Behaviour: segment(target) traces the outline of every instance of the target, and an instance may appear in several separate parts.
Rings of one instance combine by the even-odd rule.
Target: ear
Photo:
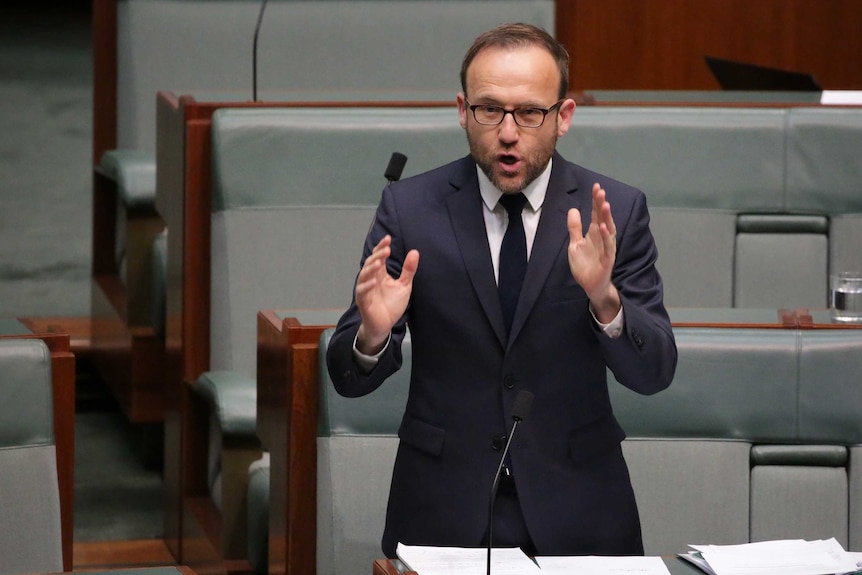
[[[576,106],[574,99],[567,98],[560,106],[557,116],[557,136],[561,137],[566,134],[569,129]]]
[[[465,96],[463,92],[459,92],[456,99],[457,105],[458,106],[459,122],[462,128],[466,130],[467,124],[467,113],[466,100]]]

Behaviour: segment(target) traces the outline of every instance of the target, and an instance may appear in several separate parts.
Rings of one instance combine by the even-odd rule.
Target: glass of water
[[[844,322],[862,322],[862,271],[857,272],[841,272],[832,275],[830,279],[830,305],[832,317],[835,321]]]

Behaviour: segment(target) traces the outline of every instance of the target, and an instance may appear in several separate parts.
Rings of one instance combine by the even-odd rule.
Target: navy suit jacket
[[[614,417],[608,395],[606,371],[609,367],[620,382],[643,395],[657,392],[670,385],[676,365],[676,346],[663,300],[661,279],[654,265],[657,257],[644,195],[640,191],[569,162],[556,155],[510,337],[506,336],[483,216],[475,162],[469,157],[386,187],[364,248],[363,260],[386,233],[393,237],[389,271],[397,278],[406,252],[416,248],[421,256],[407,312],[393,330],[390,344],[372,372],[365,374],[353,360],[352,347],[361,319],[354,303],[341,318],[327,351],[328,367],[337,392],[352,397],[371,393],[402,364],[400,344],[409,325],[412,342],[412,372],[407,404],[399,431],[400,440],[392,479],[383,544],[384,554],[394,557],[396,543],[473,547],[480,546],[487,527],[490,488],[501,454],[492,446],[495,437],[507,434],[512,424],[511,408],[518,389],[530,390],[535,397],[529,417],[520,424],[510,450],[520,505],[539,555],[643,554],[639,518],[620,443],[626,436]],[[625,327],[621,337],[612,340],[600,331],[589,310],[587,295],[572,277],[567,258],[567,210],[579,207],[586,231],[591,217],[591,187],[598,181],[606,191],[617,230],[617,256],[611,280],[621,294]]]

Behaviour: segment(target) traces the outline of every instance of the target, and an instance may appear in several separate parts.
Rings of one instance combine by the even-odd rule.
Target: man
[[[556,140],[567,132],[576,106],[568,92],[568,54],[548,33],[529,25],[515,24],[498,27],[478,37],[464,59],[457,102],[460,123],[466,132],[471,154],[448,165],[386,187],[367,241],[351,307],[342,317],[327,351],[328,368],[338,393],[353,397],[372,392],[402,364],[400,346],[409,325],[412,342],[411,382],[392,479],[383,544],[384,554],[394,558],[396,543],[472,547],[486,545],[491,484],[511,425],[513,401],[520,389],[534,393],[531,414],[517,427],[494,508],[493,545],[518,546],[535,555],[643,555],[638,513],[620,443],[625,435],[613,416],[605,380],[608,367],[627,388],[649,395],[669,386],[676,366],[676,346],[663,300],[661,279],[654,266],[657,256],[642,192],[566,161],[555,150]],[[518,222],[497,200],[523,193],[527,201]],[[519,264],[509,254],[522,258],[527,272],[511,286]]]

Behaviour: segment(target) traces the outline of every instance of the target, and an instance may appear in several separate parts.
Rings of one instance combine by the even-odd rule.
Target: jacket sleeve
[[[361,321],[360,313],[355,305],[355,290],[349,309],[340,318],[326,351],[327,369],[337,392],[343,396],[352,397],[363,396],[377,389],[389,375],[400,369],[402,363],[401,344],[406,333],[406,315],[399,320],[393,328],[389,344],[379,359],[376,367],[369,372],[365,372],[354,359],[353,350],[355,340]],[[387,233],[393,237],[391,255],[387,263],[388,272],[395,277],[400,275],[405,252],[401,239],[392,190],[389,185],[384,189],[382,198],[364,245],[360,267],[376,245]]]
[[[652,394],[669,387],[674,375],[677,361],[677,351],[669,317],[663,302],[663,289],[662,280],[655,264],[658,257],[657,249],[649,227],[649,215],[644,194],[638,192],[628,211],[620,211],[613,214],[617,228],[617,254],[612,279],[620,294],[624,317],[624,331],[618,339],[600,338],[607,365],[622,384],[639,393]]]

